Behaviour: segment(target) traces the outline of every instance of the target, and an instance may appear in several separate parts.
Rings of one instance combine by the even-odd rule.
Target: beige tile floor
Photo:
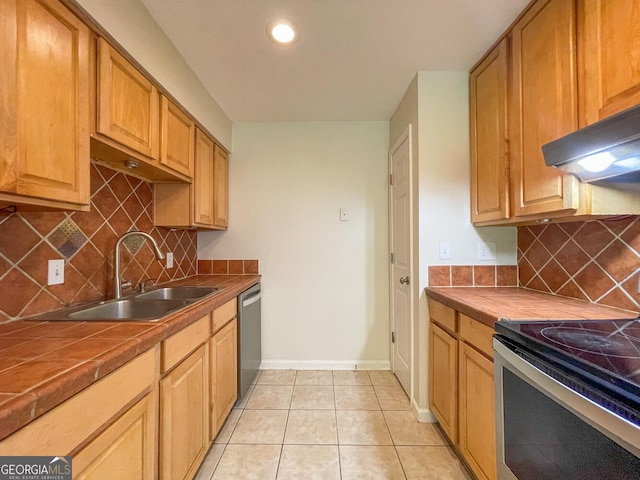
[[[387,371],[277,371],[267,370],[259,373],[245,398],[234,408],[208,454],[197,476],[197,480],[464,480],[471,479],[434,424],[416,422],[409,401],[394,375]]]

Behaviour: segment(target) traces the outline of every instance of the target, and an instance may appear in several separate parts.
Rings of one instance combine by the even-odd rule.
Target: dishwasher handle
[[[243,299],[242,303],[242,307],[244,308],[249,306],[257,302],[261,299],[261,292],[258,292],[258,293],[245,299]]]

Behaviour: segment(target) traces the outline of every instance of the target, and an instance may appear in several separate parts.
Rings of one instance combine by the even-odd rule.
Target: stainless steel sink
[[[200,299],[217,291],[219,289],[212,287],[188,286],[176,286],[174,287],[166,287],[153,290],[144,293],[138,294],[134,297],[137,299],[150,299],[173,300],[191,300]]]
[[[175,286],[156,289],[122,298],[97,302],[87,305],[73,307],[55,311],[29,318],[28,320],[65,321],[97,321],[101,320],[110,321],[156,321],[171,313],[183,308],[219,291],[221,288],[197,286]]]
[[[95,306],[72,312],[66,315],[67,319],[72,320],[87,320],[148,321],[157,320],[170,313],[186,306],[193,302],[186,300],[162,300],[131,298],[124,298],[105,302]]]

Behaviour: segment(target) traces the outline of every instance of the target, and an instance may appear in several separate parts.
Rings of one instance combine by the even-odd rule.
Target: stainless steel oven
[[[497,469],[499,480],[623,480],[640,479],[640,339],[640,323],[636,320],[615,321],[545,322],[497,322],[494,340],[494,356],[496,399]]]

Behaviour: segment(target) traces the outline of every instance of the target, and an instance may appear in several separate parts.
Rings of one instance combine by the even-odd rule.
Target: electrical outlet
[[[47,285],[56,285],[64,283],[64,264],[65,262],[62,258],[57,260],[48,260],[48,278]]]
[[[449,242],[440,242],[439,245],[439,259],[444,260],[450,259],[450,251]]]
[[[171,269],[169,268],[173,268],[174,264],[174,259],[173,252],[167,252],[166,257],[166,268]]]
[[[346,208],[340,208],[340,221],[347,222],[345,221],[349,221],[349,210]]]
[[[490,260],[496,260],[496,242],[478,242],[478,259],[483,261]]]

